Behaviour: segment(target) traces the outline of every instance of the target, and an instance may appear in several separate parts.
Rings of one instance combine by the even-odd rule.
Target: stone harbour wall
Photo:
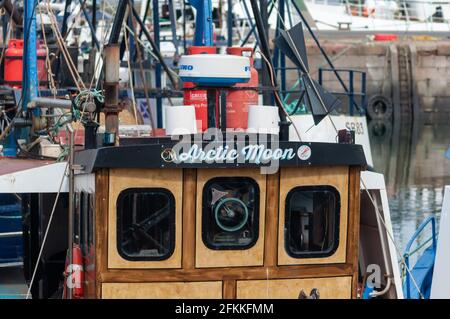
[[[332,60],[337,69],[352,69],[366,72],[366,85],[367,99],[374,95],[379,94],[390,98],[396,108],[403,108],[401,114],[405,113],[404,108],[410,107],[412,112],[420,114],[414,114],[414,118],[444,121],[450,120],[450,41],[415,41],[409,40],[394,42],[375,42],[363,39],[346,41],[341,39],[337,43],[330,39],[321,40],[322,46]],[[314,79],[318,79],[318,68],[328,68],[326,61],[315,44],[309,39],[307,45],[309,67]],[[342,86],[332,72],[323,72],[323,86],[328,90],[334,92],[343,92]],[[296,72],[289,71],[287,75],[288,86],[296,81],[297,77]],[[355,92],[361,91],[361,82],[356,74],[354,84]],[[348,87],[348,79],[347,73],[339,73]],[[418,104],[414,112],[414,103]],[[293,66],[289,62],[287,66]]]

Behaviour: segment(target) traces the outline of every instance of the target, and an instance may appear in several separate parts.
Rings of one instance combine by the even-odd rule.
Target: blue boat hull
[[[0,233],[22,232],[22,218],[21,205],[19,201],[15,196],[8,194],[0,194]],[[0,265],[10,263],[17,263],[23,261],[23,240],[21,234],[19,236],[0,238]]]

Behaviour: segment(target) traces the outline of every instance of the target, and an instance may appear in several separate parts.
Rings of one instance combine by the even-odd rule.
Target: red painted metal
[[[15,88],[21,88],[22,82],[23,63],[24,45],[24,41],[20,39],[11,39],[8,44],[8,47],[5,52],[4,77],[4,81],[8,84]],[[45,66],[46,50],[43,48],[41,43],[38,43],[37,48],[37,56],[38,78],[39,82],[43,83],[47,81],[47,74]]]
[[[374,37],[374,41],[396,41],[398,39],[397,35],[393,34],[375,34]]]
[[[250,59],[251,75],[250,81],[246,83],[238,83],[233,87],[250,87],[255,89],[243,90],[229,90],[227,95],[226,114],[227,121],[226,119],[227,128],[240,129],[247,129],[248,123],[248,109],[250,105],[258,105],[258,91],[257,91],[259,80],[258,72],[253,65],[253,49],[248,47],[227,47],[227,53],[233,55],[245,56],[248,55]]]
[[[192,105],[195,107],[195,111],[197,123],[197,130],[203,132],[207,129],[208,125],[207,120],[207,90],[199,90],[193,89],[196,85],[191,82],[184,82],[184,88],[188,90],[184,90],[183,101],[184,105]],[[188,48],[188,55],[197,54],[214,54],[218,51],[216,47],[206,46],[192,46]],[[219,114],[219,109],[218,96],[216,96],[216,106],[217,104],[216,114]],[[217,127],[218,125],[218,116],[217,118]]]

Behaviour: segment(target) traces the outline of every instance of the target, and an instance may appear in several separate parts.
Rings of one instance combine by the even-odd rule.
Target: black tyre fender
[[[374,95],[368,100],[367,104],[366,111],[369,117],[373,120],[387,120],[391,118],[393,113],[393,106],[392,101],[388,98],[382,95]]]
[[[389,121],[385,121],[373,120],[368,123],[368,129],[371,139],[382,140],[388,140],[391,138],[392,132],[392,123]]]

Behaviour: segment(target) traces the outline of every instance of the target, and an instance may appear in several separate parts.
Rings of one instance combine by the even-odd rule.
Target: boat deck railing
[[[434,265],[434,258],[436,254],[437,240],[436,225],[435,216],[430,216],[423,221],[412,236],[405,247],[405,251],[403,256],[406,269],[411,269],[410,264],[410,257],[419,251],[424,247],[427,246],[430,241],[432,241],[431,246],[427,248],[423,254],[419,259],[414,267],[411,271],[406,271],[405,276],[405,298],[412,298],[414,293],[418,293],[416,285],[423,287],[424,283],[432,273],[432,269]],[[430,224],[432,233],[431,237],[421,244],[417,246],[414,250],[411,249],[413,245],[423,233],[425,229]],[[414,277],[415,284],[412,282],[412,277]],[[423,292],[420,292],[423,298]],[[419,267],[415,266],[419,265]]]
[[[348,91],[340,92],[329,92],[335,95],[339,95],[348,97],[348,111],[351,116],[355,115],[354,114],[354,110],[355,106],[361,115],[365,114],[366,96],[366,73],[363,71],[352,69],[347,69],[341,68],[337,69],[325,68],[318,68],[319,76],[319,84],[323,87],[324,78],[324,74],[328,73],[332,73],[336,72],[340,74],[344,74],[344,78],[348,78]],[[359,84],[356,82],[359,74]],[[359,87],[359,90],[356,89]]]
[[[407,24],[421,22],[427,25],[428,29],[432,28],[432,24],[437,23],[448,23],[450,20],[450,0],[340,0],[306,0],[312,4],[323,5],[339,7],[343,7],[342,14],[348,15],[350,23],[352,17],[359,17],[390,20],[400,20]]]

